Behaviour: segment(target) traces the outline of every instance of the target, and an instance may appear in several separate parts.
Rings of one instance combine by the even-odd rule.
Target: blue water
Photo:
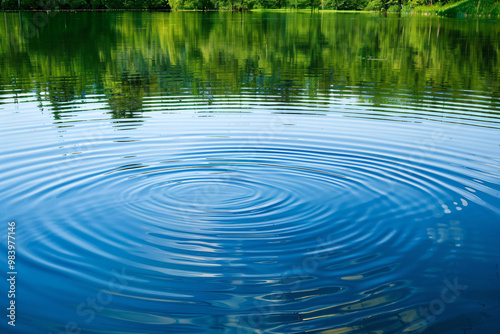
[[[5,77],[0,92],[0,154],[2,162],[0,205],[3,250],[7,247],[7,221],[16,222],[16,327],[9,326],[3,313],[0,324],[1,333],[420,333],[500,333],[500,126],[498,90],[452,89],[441,83],[416,91],[381,78],[378,90],[391,99],[382,103],[371,101],[374,83],[342,84],[343,78],[311,95],[308,87],[322,71],[310,70],[308,79],[298,78],[292,95],[280,95],[284,82],[271,83],[268,90],[243,80],[238,91],[208,90],[197,94],[186,81],[175,93],[155,90],[154,79],[175,85],[171,72],[151,66],[151,74],[106,73],[103,80],[142,79],[139,106],[126,99],[135,89],[123,88],[109,93],[102,82],[87,84],[104,69],[75,72],[73,77]],[[113,52],[136,47],[131,36],[109,42]],[[8,284],[1,280],[2,310],[6,314]],[[8,274],[6,250],[0,259],[3,276]],[[205,80],[203,84],[229,85],[214,78]],[[25,65],[3,60],[3,65],[14,69]],[[376,66],[369,63],[358,60],[360,68]],[[31,39],[30,53],[40,49]],[[267,71],[262,78],[276,78]],[[19,81],[33,88],[17,87]],[[117,109],[131,117],[117,116]],[[86,77],[86,86],[77,86]]]

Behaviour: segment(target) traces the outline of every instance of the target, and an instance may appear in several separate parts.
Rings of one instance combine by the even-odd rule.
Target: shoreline
[[[389,12],[385,11],[351,10],[313,9],[254,9],[240,10],[222,9],[209,9],[205,10],[191,9],[183,9],[175,10],[162,8],[154,9],[85,9],[8,9],[0,9],[0,12],[8,13],[27,12],[66,12],[70,13],[83,12],[203,12],[252,12],[297,13],[340,13],[352,14],[361,13],[378,13],[386,15],[395,15],[395,14],[404,16],[413,15],[429,16],[448,17],[445,12],[447,8],[436,6],[421,6],[415,8],[411,11],[407,12]],[[487,19],[500,18],[500,15],[490,14],[471,14],[463,13],[458,17],[465,18],[470,17]]]

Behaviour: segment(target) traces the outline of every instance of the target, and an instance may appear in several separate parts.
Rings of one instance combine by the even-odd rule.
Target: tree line
[[[391,12],[408,11],[412,8],[420,6],[440,6],[458,2],[461,0],[19,0],[2,0],[1,9],[6,10],[75,10],[138,9],[161,10],[228,10],[237,11],[261,9],[283,9],[338,10],[352,10],[387,11]]]

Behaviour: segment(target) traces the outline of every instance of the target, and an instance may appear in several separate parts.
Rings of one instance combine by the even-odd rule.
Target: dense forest
[[[498,3],[494,0],[370,0],[19,0],[2,0],[1,7],[4,10],[51,10],[92,9],[96,10],[115,9],[141,9],[164,10],[230,10],[234,11],[264,9],[271,9],[294,10],[298,9],[321,10],[356,10],[399,12],[411,12],[417,8],[424,7],[426,11],[435,11],[439,12],[441,8],[454,7],[466,12],[479,12],[495,14],[500,14]]]

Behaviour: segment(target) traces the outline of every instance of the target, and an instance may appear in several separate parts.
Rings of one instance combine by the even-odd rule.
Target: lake
[[[6,297],[13,282],[2,280],[2,333],[330,333],[500,333],[500,25],[497,19],[446,19],[438,17],[316,12],[77,12],[2,13],[0,28],[0,154],[2,162],[0,206],[3,254],[0,258],[3,277],[15,276],[15,297]],[[15,257],[7,258],[8,231],[15,239]],[[6,308],[13,299],[15,303],[15,328]]]

